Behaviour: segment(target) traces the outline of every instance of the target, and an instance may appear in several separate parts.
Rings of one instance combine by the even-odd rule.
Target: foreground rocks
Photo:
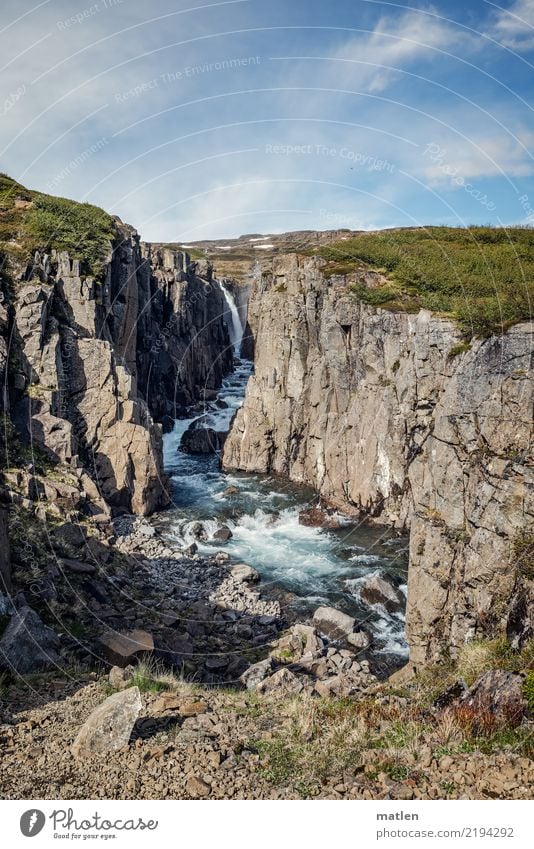
[[[301,798],[340,799],[528,799],[534,778],[534,762],[512,746],[500,751],[461,751],[461,738],[449,738],[448,754],[443,754],[443,732],[439,713],[419,727],[405,699],[376,686],[370,698],[326,702],[277,688],[272,694],[204,689],[177,682],[169,694],[142,693],[142,706],[128,741],[119,749],[90,750],[78,757],[70,750],[88,719],[108,711],[107,685],[86,675],[83,681],[41,682],[39,697],[30,690],[14,688],[7,695],[0,712],[0,742],[3,768],[0,774],[0,795],[6,799],[191,799],[292,799]],[[351,710],[359,737],[347,741],[351,757],[345,757],[339,732],[339,721],[350,722]],[[133,688],[118,694],[121,699],[129,692],[132,703],[127,726],[137,710],[137,694]],[[399,720],[406,734],[406,744],[394,749],[392,741],[399,736]],[[387,748],[368,746],[367,740],[390,740]],[[409,731],[415,721],[420,737],[411,739]],[[307,757],[301,764],[297,757],[304,749]],[[324,777],[313,779],[314,770]],[[336,765],[340,757],[345,766]]]

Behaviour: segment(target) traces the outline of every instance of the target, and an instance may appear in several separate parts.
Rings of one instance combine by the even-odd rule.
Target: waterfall
[[[243,329],[235,300],[231,292],[226,288],[225,284],[221,280],[220,285],[226,301],[227,307],[227,311],[225,311],[225,317],[230,337],[234,350],[236,356],[239,357],[240,353],[241,344],[243,336]],[[230,322],[227,317],[228,311],[230,314]]]

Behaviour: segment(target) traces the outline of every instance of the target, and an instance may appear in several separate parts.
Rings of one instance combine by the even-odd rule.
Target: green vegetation
[[[9,254],[21,261],[28,261],[35,250],[49,251],[67,251],[72,258],[81,260],[84,265],[84,272],[98,275],[117,235],[114,219],[100,208],[87,203],[78,203],[68,199],[55,197],[27,189],[5,174],[0,174],[0,264]]]
[[[356,297],[367,303],[389,309],[409,311],[422,308],[457,319],[467,339],[501,332],[514,323],[531,318],[534,301],[534,230],[520,227],[510,228],[473,227],[465,228],[432,227],[361,234],[319,250],[320,256],[327,260],[325,275],[346,274],[372,269],[384,272],[388,281],[377,288],[368,288],[362,283],[355,283],[352,288]]]
[[[525,697],[527,701],[529,710],[534,715],[534,670],[531,670],[526,673],[524,688]]]
[[[468,342],[464,342],[456,345],[451,348],[447,356],[451,359],[461,355],[471,350],[471,344]]]

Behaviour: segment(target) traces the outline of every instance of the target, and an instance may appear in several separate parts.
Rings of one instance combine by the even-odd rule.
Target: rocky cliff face
[[[223,317],[223,297],[218,285],[213,282],[210,268],[190,264],[187,254],[140,244],[135,230],[117,222],[115,243],[99,277],[83,275],[81,264],[66,253],[36,254],[32,263],[19,268],[0,315],[4,333],[0,353],[0,369],[6,368],[8,343],[10,350],[9,382],[11,399],[3,399],[20,431],[54,458],[87,468],[98,488],[102,506],[148,514],[168,502],[162,459],[161,423],[168,424],[182,406],[198,401],[206,391],[215,388],[232,366],[232,354]]]
[[[245,404],[237,415],[224,449],[224,466],[252,471],[275,472],[312,486],[333,505],[411,531],[407,627],[411,661],[417,665],[453,653],[467,639],[507,629],[510,638],[520,640],[532,633],[532,576],[518,552],[534,519],[532,448],[533,379],[532,368],[532,325],[517,325],[502,337],[476,341],[466,351],[455,326],[424,311],[410,316],[365,306],[350,293],[346,278],[322,276],[323,261],[291,254],[264,261],[257,273],[249,305],[249,321],[255,349],[255,373],[248,386]]]

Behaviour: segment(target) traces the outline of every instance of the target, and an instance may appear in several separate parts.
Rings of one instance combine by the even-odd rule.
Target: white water
[[[227,326],[236,357],[239,357],[244,330],[242,326],[238,310],[233,296],[222,280],[220,284],[227,306],[227,310],[224,315]]]
[[[312,491],[275,477],[240,473],[222,474],[218,455],[192,455],[181,452],[179,447],[183,434],[194,421],[202,418],[202,425],[220,432],[228,431],[234,414],[243,402],[247,382],[252,371],[252,363],[237,359],[234,372],[225,379],[216,401],[206,403],[203,409],[185,419],[176,421],[173,431],[164,436],[164,463],[172,482],[173,508],[161,515],[162,531],[181,545],[196,543],[201,553],[211,553],[221,549],[221,544],[213,540],[213,534],[223,524],[230,528],[233,536],[224,547],[234,561],[245,561],[261,573],[263,586],[270,583],[295,595],[293,605],[306,615],[321,604],[328,604],[344,610],[373,631],[379,650],[386,655],[405,656],[404,616],[390,614],[383,608],[369,608],[360,601],[359,587],[363,578],[379,569],[396,575],[405,569],[405,541],[392,536],[389,532],[344,520],[335,531],[299,524],[299,512],[317,501]],[[243,333],[238,311],[231,292],[221,285],[228,308],[226,314],[232,343],[238,355]],[[199,540],[195,532],[201,521],[207,539]],[[228,487],[233,487],[238,491],[227,493]]]

